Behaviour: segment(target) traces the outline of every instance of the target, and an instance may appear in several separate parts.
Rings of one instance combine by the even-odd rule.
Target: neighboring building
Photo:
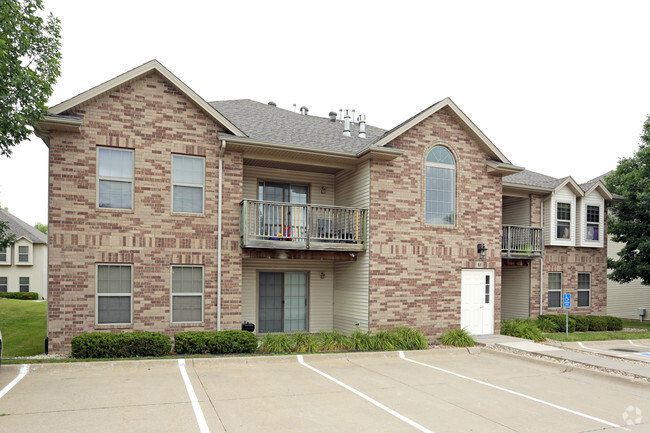
[[[604,314],[606,306],[605,269],[605,205],[611,197],[601,183],[586,191],[569,178],[558,181],[515,167],[450,99],[442,100],[388,131],[330,113],[330,118],[317,117],[248,100],[206,102],[155,60],[51,108],[36,131],[50,147],[50,263],[49,340],[53,351],[67,350],[72,336],[90,331],[156,330],[172,334],[185,330],[239,329],[243,320],[254,323],[258,333],[333,330],[372,330],[399,325],[416,326],[434,340],[446,329],[465,327],[475,334],[498,333],[501,316],[534,315],[555,309],[559,294],[572,292],[580,305],[574,312]],[[508,288],[508,299],[501,297],[504,280]]]
[[[607,293],[608,299],[607,310],[607,314],[612,316],[634,320],[642,320],[646,321],[650,320],[650,285],[643,285],[640,279],[636,279],[628,283],[620,283],[609,280],[607,282]],[[619,259],[617,254],[622,248],[624,244],[612,240],[609,235],[607,249],[608,257],[614,259]],[[644,316],[639,316],[639,310],[644,310]]]
[[[0,292],[33,292],[38,293],[40,299],[47,299],[48,291],[47,271],[48,267],[48,236],[2,209],[0,209],[0,220],[7,223],[11,234],[16,235],[16,241],[14,245],[0,250]]]

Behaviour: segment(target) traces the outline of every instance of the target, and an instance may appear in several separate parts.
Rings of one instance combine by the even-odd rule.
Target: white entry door
[[[462,270],[461,297],[461,328],[467,330],[470,334],[479,335],[493,334],[494,330],[494,270],[472,269]]]

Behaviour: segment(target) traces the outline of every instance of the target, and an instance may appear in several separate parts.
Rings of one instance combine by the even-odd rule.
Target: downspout
[[[544,256],[542,251],[542,256],[540,259],[540,294],[539,313],[540,317],[543,313],[543,264]],[[543,212],[543,198],[540,202],[540,223],[542,227],[544,227]],[[543,249],[544,240],[544,236],[542,236],[542,249]],[[542,233],[543,235],[543,230]]]
[[[218,186],[218,229],[217,262],[217,331],[221,331],[221,303],[222,281],[222,211],[223,201],[222,197],[223,183],[223,157],[226,146],[226,141],[222,140],[219,152],[218,169],[219,173]]]

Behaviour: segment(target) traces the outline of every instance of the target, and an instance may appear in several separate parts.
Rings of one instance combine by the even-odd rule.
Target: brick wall
[[[217,317],[217,231],[219,126],[159,75],[152,72],[76,108],[73,113],[84,117],[81,133],[54,133],[50,142],[49,230],[50,238],[48,333],[51,351],[57,352],[68,351],[70,339],[77,334],[93,331],[152,330],[172,334],[188,329],[215,330]],[[224,329],[238,329],[241,319],[241,254],[238,243],[239,223],[239,203],[242,198],[242,155],[228,150],[224,158],[224,174],[222,324]],[[97,263],[133,263],[133,325],[95,326],[95,267]],[[98,146],[134,149],[134,209],[127,211],[96,208],[96,171]],[[205,321],[199,326],[170,325],[170,267],[174,264],[204,265]],[[205,156],[205,215],[171,214],[171,153]]]
[[[486,165],[487,155],[479,146],[457,123],[447,109],[443,109],[420,123],[393,141],[390,145],[404,151],[403,155],[390,162],[373,162],[371,166],[369,324],[370,328],[390,327],[402,324],[416,327],[422,330],[432,339],[438,338],[445,329],[460,328],[461,271],[465,268],[474,268],[478,258],[476,247],[478,243],[484,243],[488,249],[484,269],[495,269],[495,332],[499,332],[501,263],[500,250],[501,214],[501,178],[487,174]],[[431,226],[424,223],[425,187],[425,159],[429,151],[437,144],[445,145],[456,157],[456,226]]]

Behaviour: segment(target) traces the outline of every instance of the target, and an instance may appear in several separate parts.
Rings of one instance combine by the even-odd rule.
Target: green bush
[[[452,330],[446,330],[443,334],[440,340],[443,345],[448,345],[458,347],[466,347],[473,346],[476,344],[472,336],[468,334],[467,330],[461,329],[456,329]]]
[[[623,328],[623,320],[619,318],[611,316],[605,316],[605,317],[607,321],[607,330],[610,331],[621,331]]]
[[[557,332],[566,332],[566,315],[551,314],[549,315],[540,315],[537,320],[543,320],[547,319],[553,321],[557,326]],[[576,328],[576,320],[569,316],[569,332],[575,332]]]
[[[171,342],[169,336],[156,332],[101,333],[99,332],[93,332],[79,335],[72,338],[71,343],[72,348],[71,352],[73,357],[78,358],[125,358],[155,356],[165,356],[170,354],[171,348]]]
[[[546,340],[537,326],[537,319],[519,319],[518,318],[507,320],[502,322],[501,327],[501,334],[532,340],[537,342]]]
[[[352,345],[349,338],[345,335],[335,330],[330,332],[322,331],[317,338],[319,351],[340,351],[351,350]]]
[[[414,328],[405,327],[401,326],[394,329],[393,331],[401,341],[401,346],[402,350],[423,350],[428,348],[428,342],[426,336],[420,331]]]
[[[558,325],[553,321],[547,318],[538,318],[536,323],[538,328],[543,332],[546,333],[551,333],[558,332]]]
[[[370,333],[365,333],[356,328],[350,337],[351,350],[363,351],[367,351],[376,350],[376,342],[373,338]]]
[[[285,353],[292,352],[294,349],[292,342],[286,334],[266,334],[263,338],[260,346],[258,350],[264,353]]]
[[[595,316],[591,315],[586,317],[589,321],[589,331],[608,331],[608,325],[607,318],[603,316]]]
[[[318,351],[318,342],[316,337],[311,334],[298,333],[291,335],[290,342],[295,352],[302,352],[306,353]]]
[[[175,334],[175,351],[180,354],[207,354],[254,353],[258,345],[258,339],[251,332],[238,330],[229,330],[225,331],[187,331]]]
[[[0,292],[0,298],[14,299],[21,300],[39,300],[39,294],[35,292]]]
[[[576,321],[576,326],[575,330],[578,332],[585,332],[589,331],[589,325],[590,321],[587,317],[587,316],[576,315],[572,315],[569,317]]]

